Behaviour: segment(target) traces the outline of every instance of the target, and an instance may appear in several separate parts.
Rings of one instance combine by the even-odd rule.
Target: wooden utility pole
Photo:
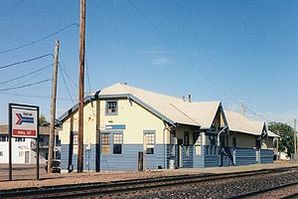
[[[84,79],[85,59],[85,35],[86,15],[86,0],[81,0],[80,3],[80,40],[79,65],[79,72],[80,70],[79,79],[79,114],[78,135],[78,151],[77,168],[77,172],[79,173],[83,171],[83,148],[84,131],[83,133],[84,128],[83,123],[84,125],[84,115],[83,111],[84,105]]]
[[[55,130],[56,109],[57,87],[57,82],[58,68],[58,64],[59,48],[60,44],[58,40],[56,40],[56,42],[54,52],[54,61],[53,68],[52,85],[51,104],[50,115],[51,113],[50,130],[49,139],[48,158],[48,162],[47,169],[48,173],[52,173],[52,167],[53,159],[55,151],[54,145],[55,139],[54,139],[56,135]]]

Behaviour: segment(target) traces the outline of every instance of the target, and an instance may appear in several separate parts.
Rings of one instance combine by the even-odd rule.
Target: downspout
[[[217,145],[220,146],[220,135],[226,130],[228,126],[225,126],[218,134],[217,141]]]
[[[229,126],[225,126],[222,130],[218,132],[217,140],[217,144],[220,150],[220,152],[218,149],[220,156],[220,166],[223,166],[223,159],[222,148],[220,142],[220,138],[221,134],[225,132],[225,131],[228,127]]]
[[[163,153],[164,151],[163,157],[164,155],[163,160],[163,166],[165,170],[166,168],[166,153],[165,138],[165,132],[168,128],[166,123],[164,121],[165,128],[164,126],[163,133]]]
[[[166,130],[171,131],[171,127],[168,126],[166,122],[164,122],[164,126],[165,126],[163,130],[163,154],[164,152],[163,157],[164,155],[163,160],[163,166],[165,170],[166,168],[166,160],[167,156],[166,151],[167,151],[165,140]]]

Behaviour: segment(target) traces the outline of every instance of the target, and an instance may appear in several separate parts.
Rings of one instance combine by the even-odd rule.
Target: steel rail
[[[269,174],[278,173],[290,171],[298,169],[295,165],[294,167],[280,168],[269,169],[265,169],[254,171],[248,171],[238,172],[219,174],[195,174],[171,176],[154,178],[140,179],[128,180],[109,182],[81,183],[83,184],[58,185],[56,186],[48,186],[36,188],[28,188],[14,189],[0,192],[0,198],[24,197],[29,198],[29,197],[36,198],[53,198],[70,197],[92,195],[98,194],[99,195],[104,195],[122,192],[137,190],[154,188],[180,184],[185,184],[202,182],[206,182],[216,180],[233,179],[237,178],[254,176],[259,175],[265,175]]]
[[[241,199],[254,196],[258,196],[258,195],[273,191],[276,191],[278,189],[283,189],[291,186],[298,185],[298,181],[296,181],[294,182],[288,183],[279,185],[272,187],[267,188],[255,191],[248,192],[243,194],[236,195],[231,197],[226,198],[228,199]],[[294,197],[298,195],[298,193],[296,193],[291,195],[282,197],[283,198],[288,198],[290,197],[295,198],[297,197]]]

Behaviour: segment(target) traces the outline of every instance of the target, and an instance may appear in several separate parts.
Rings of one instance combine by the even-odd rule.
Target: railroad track
[[[279,190],[293,186],[298,185],[298,181],[296,181],[294,182],[288,183],[275,186],[268,188],[263,189],[250,192],[242,194],[241,194],[234,196],[226,198],[228,199],[240,199],[247,198],[260,195],[260,194],[267,193],[267,194],[273,191],[275,191]],[[281,199],[298,198],[298,193],[293,193],[295,194],[288,195],[281,198],[279,199]]]
[[[184,175],[165,177],[151,178],[134,180],[130,180],[100,183],[89,183],[79,184],[65,185],[51,186],[35,188],[26,188],[3,191],[0,192],[0,198],[55,198],[76,197],[92,195],[104,196],[111,195],[118,193],[132,191],[137,191],[175,185],[188,184],[193,183],[204,182],[208,182],[217,180],[232,179],[251,176],[264,175],[293,171],[298,169],[296,165],[295,167],[282,168],[270,169],[265,169],[256,171],[240,172],[220,174],[206,174]]]

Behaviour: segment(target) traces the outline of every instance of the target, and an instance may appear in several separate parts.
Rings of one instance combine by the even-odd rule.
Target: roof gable
[[[92,100],[100,98],[102,99],[109,98],[129,98],[133,100],[137,103],[157,116],[171,124],[182,124],[195,126],[199,126],[203,128],[210,128],[220,104],[220,102],[187,102],[179,98],[158,93],[153,92],[138,88],[129,86],[125,84],[118,83],[105,88],[104,88],[96,93],[93,97],[91,97]],[[64,120],[73,112],[77,110],[77,106],[75,106],[59,118],[60,122]]]

